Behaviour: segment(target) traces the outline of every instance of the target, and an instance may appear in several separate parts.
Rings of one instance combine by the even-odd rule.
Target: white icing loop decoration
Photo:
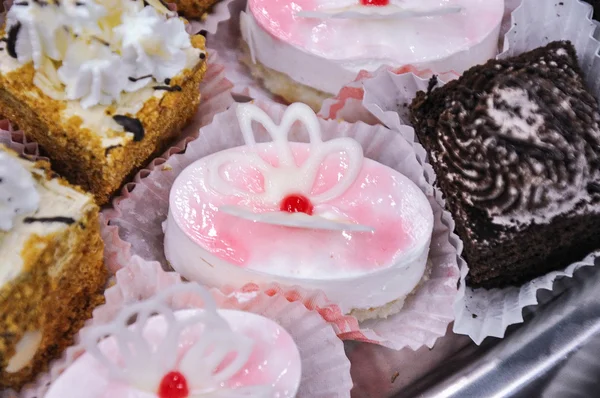
[[[246,144],[252,148],[256,144],[252,127],[252,121],[260,122],[271,137],[278,154],[279,166],[275,167],[263,160],[256,151],[251,150],[232,158],[230,154],[214,157],[208,182],[220,193],[238,195],[254,201],[276,205],[288,194],[301,194],[309,198],[314,205],[339,197],[354,183],[361,169],[363,156],[362,147],[352,138],[338,138],[326,142],[322,141],[319,123],[316,114],[305,104],[296,103],[289,106],[284,114],[280,125],[276,125],[265,112],[252,104],[238,104],[237,113],[242,133]],[[221,167],[234,162],[239,162],[262,172],[265,183],[264,191],[260,193],[253,193],[236,188],[223,180],[220,174]],[[348,158],[349,167],[339,183],[330,189],[318,195],[312,195],[311,191],[315,182],[322,161],[329,155],[338,152],[344,152]],[[301,166],[297,166],[288,140],[288,136],[291,126],[298,121],[304,123],[310,138],[310,156]]]
[[[355,140],[345,137],[323,142],[318,118],[311,108],[301,103],[294,103],[287,108],[279,125],[275,124],[271,118],[257,106],[250,104],[237,104],[237,114],[241,131],[249,150],[233,155],[229,153],[215,155],[211,161],[208,182],[211,187],[221,194],[239,196],[256,203],[261,203],[276,207],[287,195],[300,194],[309,199],[313,205],[317,206],[340,196],[354,183],[361,170],[363,157],[362,147]],[[374,231],[371,227],[354,224],[348,220],[336,220],[319,217],[278,212],[263,214],[256,214],[237,206],[227,206],[220,209],[228,214],[258,222],[301,228],[335,230]],[[264,180],[264,191],[257,193],[244,190],[233,186],[221,177],[221,168],[231,163],[237,163],[243,167],[260,171]],[[312,193],[322,162],[330,155],[335,153],[346,154],[348,167],[340,181],[329,189],[316,195]],[[296,163],[288,137],[292,125],[298,121],[304,124],[310,139],[310,151],[308,159],[298,167]],[[262,158],[255,149],[256,143],[251,122],[259,122],[270,135],[278,157],[277,167],[271,165]]]
[[[459,13],[463,10],[463,7],[457,6],[446,6],[424,9],[410,9],[391,4],[384,6],[368,6],[359,4],[340,8],[329,8],[312,11],[299,11],[294,15],[304,18],[327,19],[389,19],[398,20],[411,18],[430,17],[440,16]]]
[[[86,350],[110,370],[111,376],[140,390],[155,394],[162,379],[168,372],[179,371],[186,378],[191,398],[198,397],[271,397],[273,388],[264,385],[230,389],[224,386],[229,379],[241,370],[248,361],[253,349],[253,341],[244,335],[233,332],[227,322],[218,315],[214,301],[208,291],[196,284],[187,283],[172,286],[148,300],[131,305],[123,309],[112,323],[91,328],[82,338]],[[177,318],[168,304],[190,295],[201,300],[203,309],[186,318]],[[166,324],[166,332],[154,349],[144,334],[148,320],[154,316],[162,316]],[[109,358],[98,348],[98,341],[109,335],[116,339],[121,359]],[[182,358],[178,358],[179,346],[185,331],[200,331],[200,336],[185,353]],[[130,321],[134,316],[136,321],[130,326]]]
[[[0,231],[9,231],[13,227],[15,218],[20,215],[35,212],[38,208],[40,199],[39,194],[36,189],[35,181],[29,171],[20,164],[19,160],[0,149]]]

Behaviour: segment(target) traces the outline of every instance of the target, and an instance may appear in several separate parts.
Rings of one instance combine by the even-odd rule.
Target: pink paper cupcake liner
[[[41,159],[48,160],[45,158],[40,156],[37,143],[28,141],[23,132],[19,130],[15,130],[9,120],[0,120],[0,144],[1,144],[23,156],[27,157],[31,160],[36,160]]]
[[[426,173],[416,158],[411,145],[400,136],[384,127],[359,124],[339,123],[335,121],[321,121],[326,139],[336,136],[352,136],[363,145],[365,155],[402,172],[419,186],[427,196],[434,211],[435,224],[429,258],[431,263],[430,274],[406,301],[400,312],[384,320],[375,320],[358,323],[355,318],[343,315],[340,310],[317,292],[311,292],[295,287],[260,286],[246,288],[264,292],[277,291],[294,301],[302,301],[308,309],[316,308],[327,321],[333,324],[341,338],[377,343],[396,349],[407,347],[415,349],[425,345],[431,347],[437,338],[445,334],[447,325],[454,319],[452,305],[458,294],[457,283],[461,275],[458,265],[458,254],[461,249],[459,240],[450,232],[454,226],[448,214],[443,211],[443,200],[440,193],[431,186],[432,181],[425,178]],[[107,239],[107,263],[112,270],[125,267],[133,253],[146,259],[166,264],[163,249],[163,239],[162,222],[167,218],[170,187],[180,172],[195,160],[215,152],[243,144],[241,134],[235,132],[237,122],[234,106],[230,110],[216,115],[212,124],[203,128],[198,139],[188,145],[185,153],[171,155],[166,161],[153,162],[151,167],[140,172],[133,183],[113,203],[113,208],[104,212],[104,223]],[[283,113],[284,107],[271,102],[254,102],[276,120]],[[290,133],[294,140],[304,140],[302,131],[298,130]]]
[[[600,100],[600,48],[598,24],[591,20],[591,5],[579,0],[541,3],[535,0],[513,0],[506,3],[508,23],[505,27],[504,45],[504,50],[497,58],[506,58],[544,45],[555,40],[568,39],[575,45],[580,59],[580,64],[585,75],[588,88]],[[584,266],[592,266],[599,253],[592,253],[588,257],[565,268],[537,278],[522,286],[491,290],[466,288],[465,295],[455,304],[456,318],[453,332],[469,335],[478,345],[488,336],[503,337],[508,325],[523,322],[522,309],[538,303],[537,293],[542,289],[555,290],[555,280],[562,277],[571,277],[576,270]],[[349,115],[362,115],[366,113],[391,129],[397,131],[408,141],[413,143],[414,150],[429,179],[435,178],[432,167],[428,164],[426,150],[417,142],[413,129],[408,127],[408,106],[419,90],[426,90],[429,81],[411,73],[398,75],[385,70],[380,70],[363,81],[361,95],[351,91],[357,87],[351,85],[349,90],[342,90],[339,96],[327,103],[328,108],[321,111],[322,116],[337,118]],[[465,273],[466,266],[460,269]]]
[[[262,293],[250,298],[246,295],[243,300],[238,300],[235,296],[227,295],[216,289],[209,290],[219,309],[232,309],[255,313],[275,321],[287,330],[294,339],[300,351],[302,363],[302,381],[297,397],[334,398],[350,397],[350,391],[353,385],[350,375],[350,363],[345,354],[343,344],[329,324],[314,310],[308,309],[299,302],[290,301],[280,293],[269,295]],[[48,381],[53,381],[85,351],[80,340],[90,327],[108,323],[113,320],[124,306],[147,299],[173,285],[183,283],[179,274],[172,272],[165,272],[157,262],[148,262],[135,255],[126,267],[118,271],[115,276],[116,284],[105,291],[106,303],[95,310],[92,318],[79,333],[76,344],[68,349],[66,355],[52,367]],[[185,295],[175,298],[170,304],[173,309],[199,308],[201,304],[195,296]],[[37,386],[37,393],[40,398],[49,386],[45,384]]]

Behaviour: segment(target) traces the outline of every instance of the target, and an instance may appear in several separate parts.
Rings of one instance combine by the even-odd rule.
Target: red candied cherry
[[[384,6],[389,5],[389,0],[360,0],[360,2],[362,5],[369,6]]]
[[[172,371],[165,375],[162,380],[159,386],[158,394],[159,398],[187,398],[189,395],[189,389],[184,375],[176,371]]]
[[[309,199],[302,195],[293,194],[285,197],[282,201],[280,207],[280,211],[285,211],[291,213],[305,213],[311,216],[313,211],[313,206]]]

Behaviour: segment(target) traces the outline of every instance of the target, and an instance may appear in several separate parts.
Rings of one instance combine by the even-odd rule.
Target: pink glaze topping
[[[248,0],[248,10],[258,23],[261,28],[276,38],[315,55],[335,60],[346,61],[354,60],[360,63],[360,67],[369,70],[376,69],[365,60],[380,60],[396,66],[421,63],[436,60],[467,49],[481,42],[499,26],[504,10],[504,0],[390,0],[367,0],[363,2],[356,0]],[[461,12],[428,17],[406,18],[396,20],[376,18],[355,20],[349,19],[307,18],[296,15],[301,11],[320,11],[349,9],[356,10],[358,5],[370,9],[385,7],[393,7],[411,10],[427,10],[449,7],[461,8]]]
[[[220,385],[229,390],[213,396],[224,397],[235,397],[250,396],[264,398],[276,398],[294,397],[300,381],[301,370],[298,350],[291,336],[282,328],[273,321],[255,314],[231,310],[219,310],[218,314],[228,322],[232,332],[248,338],[252,341],[252,348],[246,361],[234,375]],[[109,369],[87,351],[71,365],[50,388],[45,398],[85,397],[104,398],[180,398],[205,396],[194,392],[194,375],[189,372],[186,376],[176,370],[166,373],[162,378],[155,392],[143,390],[123,381],[116,380],[111,376]],[[142,335],[155,351],[159,351],[161,343],[167,334],[169,323],[163,315],[157,315],[147,320]],[[205,331],[200,327],[192,327],[182,331],[177,344],[177,364],[202,339]],[[118,365],[124,366],[125,358],[116,337],[109,337],[99,342],[98,347],[104,356]],[[179,310],[173,314],[178,322],[185,322],[202,310]],[[236,389],[251,386],[269,386],[269,390],[257,390],[249,395],[235,393]],[[233,358],[229,355],[219,367],[226,368]]]

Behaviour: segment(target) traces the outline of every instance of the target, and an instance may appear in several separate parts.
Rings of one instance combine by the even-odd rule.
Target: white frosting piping
[[[459,13],[464,9],[460,6],[442,6],[427,8],[408,8],[392,4],[384,6],[375,6],[358,4],[354,4],[349,6],[341,7],[324,8],[313,11],[306,11],[302,10],[294,14],[299,17],[307,18],[326,19],[330,18],[341,19],[356,19],[360,20],[369,19],[390,19],[397,20],[409,18],[430,17]]]
[[[6,372],[11,373],[18,372],[28,365],[35,355],[41,343],[43,335],[40,331],[29,331],[24,334],[15,347],[15,354],[10,359],[5,369]]]

